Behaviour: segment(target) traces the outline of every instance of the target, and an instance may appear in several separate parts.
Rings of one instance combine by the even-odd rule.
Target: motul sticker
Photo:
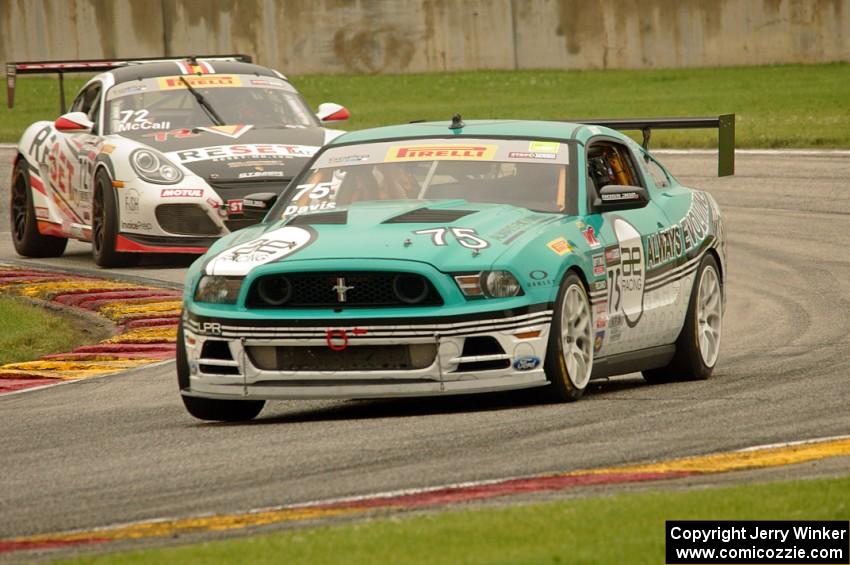
[[[187,197],[198,198],[202,197],[204,193],[203,189],[161,189],[160,196],[164,198],[173,197]]]

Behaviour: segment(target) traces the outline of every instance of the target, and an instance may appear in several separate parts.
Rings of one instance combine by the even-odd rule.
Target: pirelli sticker
[[[497,149],[497,145],[475,144],[430,144],[432,145],[402,146],[394,146],[389,148],[385,162],[410,161],[437,160],[467,160],[484,161],[493,159]]]
[[[181,78],[186,80],[192,87],[197,88],[230,87],[238,87],[242,86],[240,77],[231,75],[187,75],[182,77],[176,76],[159,78],[158,83],[161,90],[183,89],[187,88]]]

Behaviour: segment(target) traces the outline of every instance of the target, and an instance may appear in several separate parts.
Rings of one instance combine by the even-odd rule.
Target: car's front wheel
[[[256,417],[264,407],[265,401],[261,400],[224,400],[182,396],[182,401],[189,414],[198,419],[210,421],[224,421],[231,422],[248,421]],[[176,347],[176,364],[178,383],[181,390],[189,389],[190,375],[185,345],[182,322],[178,328]]]
[[[21,157],[14,168],[10,202],[10,214],[12,238],[14,247],[18,254],[27,257],[57,257],[62,255],[67,245],[67,238],[44,235],[39,232],[34,209],[30,177],[26,161]]]
[[[676,353],[668,365],[658,369],[643,371],[644,380],[651,383],[709,379],[719,356],[722,328],[722,285],[717,260],[710,254],[706,254],[699,266],[691,293],[688,309],[683,329],[676,343]]]
[[[586,290],[580,278],[575,273],[569,272],[563,281],[558,295],[550,333],[545,364],[545,371],[550,383],[545,390],[550,400],[562,402],[578,400],[583,394],[590,379],[593,362],[593,332],[591,304]]]
[[[137,264],[141,258],[137,253],[125,253],[116,251],[119,222],[118,208],[111,179],[104,169],[100,169],[97,173],[95,179],[95,191],[92,203],[92,256],[97,265],[103,267],[114,267],[131,266]]]

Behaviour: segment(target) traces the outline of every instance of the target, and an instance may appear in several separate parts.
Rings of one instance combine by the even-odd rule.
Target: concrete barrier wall
[[[117,0],[0,0],[0,61],[171,55],[237,52],[252,54],[257,61],[289,73],[393,73],[483,69],[552,68],[559,69],[644,68],[743,65],[850,60],[850,0]]]

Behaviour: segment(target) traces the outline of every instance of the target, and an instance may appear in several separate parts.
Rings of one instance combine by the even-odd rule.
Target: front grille
[[[262,218],[242,218],[234,219],[232,218],[225,221],[225,224],[230,231],[233,232],[256,224],[260,222]]]
[[[258,278],[252,285],[247,298],[247,306],[263,308],[278,307],[284,308],[297,307],[383,307],[432,306],[444,304],[441,296],[428,279],[418,274],[393,272],[315,272],[272,275]]]
[[[350,346],[340,350],[334,350],[325,345],[319,346],[246,346],[246,352],[253,365],[262,370],[293,371],[365,371],[416,370],[431,367],[436,357],[436,344],[413,344],[411,345],[366,345]]]
[[[200,206],[193,204],[162,204],[156,207],[155,213],[157,221],[163,230],[174,234],[187,235],[219,235],[219,228]]]

